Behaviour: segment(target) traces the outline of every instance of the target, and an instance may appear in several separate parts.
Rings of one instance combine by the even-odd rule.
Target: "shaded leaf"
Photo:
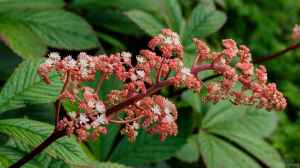
[[[64,1],[62,0],[1,0],[0,3],[0,11],[4,10],[6,11],[10,10],[25,9],[30,9],[28,8],[37,9],[42,9],[55,8],[59,8],[64,6]]]

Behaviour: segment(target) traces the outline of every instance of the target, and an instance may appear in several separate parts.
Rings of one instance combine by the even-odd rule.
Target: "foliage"
[[[109,53],[126,49],[136,54],[139,48],[146,48],[145,42],[149,36],[158,34],[161,28],[168,27],[180,34],[183,38],[186,65],[191,66],[194,55],[191,37],[203,38],[217,49],[216,41],[222,38],[232,38],[253,48],[254,59],[284,48],[289,44],[289,34],[293,25],[300,22],[299,18],[300,5],[297,0],[286,1],[278,0],[271,1],[215,0],[107,0],[75,0],[71,1],[55,0],[0,0],[0,39],[3,43],[0,47],[0,158],[0,167],[8,167],[30,151],[50,135],[53,127],[54,102],[62,87],[58,75],[54,73],[50,75],[52,83],[46,86],[36,72],[39,65],[49,51],[58,51],[65,55],[76,54],[80,51],[86,51],[92,54]],[[288,99],[287,117],[280,115],[280,121],[275,113],[248,107],[231,105],[227,102],[205,105],[201,99],[204,93],[196,94],[189,91],[181,93],[170,89],[161,92],[174,99],[179,109],[179,135],[160,142],[157,137],[140,132],[136,143],[131,143],[119,134],[120,127],[109,125],[109,134],[102,136],[95,141],[90,141],[85,144],[79,143],[72,137],[64,137],[55,142],[39,155],[24,166],[29,168],[42,167],[58,167],[91,166],[99,168],[123,168],[127,166],[151,167],[160,166],[161,162],[166,163],[170,167],[176,167],[180,161],[184,168],[188,166],[214,168],[258,168],[262,167],[283,168],[285,159],[299,162],[299,138],[298,113],[300,108],[299,97],[299,52],[293,52],[265,64],[270,72],[271,80],[277,83]],[[100,93],[102,99],[108,90],[121,87],[116,79],[105,82]],[[70,112],[73,108],[64,103],[65,110]],[[278,130],[273,133],[278,124]]]

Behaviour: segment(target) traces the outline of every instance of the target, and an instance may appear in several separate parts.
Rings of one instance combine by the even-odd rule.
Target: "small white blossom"
[[[106,114],[102,114],[102,115],[97,116],[96,120],[93,121],[91,125],[92,125],[93,128],[98,127],[96,126],[102,125],[107,123],[107,119],[105,115]]]
[[[142,70],[137,70],[136,72],[139,78],[142,79],[145,77],[145,72]]]
[[[77,113],[73,111],[68,113],[71,118],[74,119],[75,119],[77,114],[75,114]]]
[[[92,99],[87,102],[88,107],[93,108],[95,108],[96,102],[96,101]]]
[[[132,81],[136,81],[138,78],[136,74],[132,73],[130,76],[130,78]]]
[[[188,77],[187,76],[191,75],[191,70],[189,68],[183,67],[181,70],[182,75],[182,79],[184,80]]]
[[[58,52],[52,52],[49,54],[49,58],[55,61],[59,61],[61,58],[61,57]]]
[[[137,56],[136,57],[137,61],[140,65],[141,64],[146,62],[146,58],[140,55],[139,55]]]
[[[87,114],[81,113],[79,117],[79,123],[82,124],[86,124],[89,120],[86,115]]]
[[[140,128],[140,127],[139,123],[135,122],[133,122],[132,127],[135,131],[136,130]]]
[[[131,53],[127,52],[122,52],[121,55],[122,59],[123,57],[124,62],[131,62],[131,57],[132,57]]]
[[[161,115],[160,108],[157,104],[156,104],[152,106],[151,109],[152,112],[157,115]]]
[[[66,56],[68,57],[64,58],[64,63],[66,67],[71,68],[75,68],[77,64],[77,62],[70,56]]]
[[[163,38],[163,42],[166,44],[172,44],[173,42],[173,40],[171,36],[166,36]]]
[[[106,109],[105,110],[105,106],[103,102],[99,101],[98,101],[95,106],[96,111],[100,113],[104,113]]]
[[[170,113],[166,113],[166,115],[163,119],[163,122],[170,123],[174,122],[174,118]]]

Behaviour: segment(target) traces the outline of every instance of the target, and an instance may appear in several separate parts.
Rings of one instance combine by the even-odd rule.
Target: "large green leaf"
[[[200,154],[199,152],[197,139],[197,135],[194,135],[189,138],[187,143],[176,153],[175,157],[181,160],[189,163],[194,162],[196,162],[199,158]]]
[[[112,161],[123,163],[129,165],[140,165],[148,163],[155,162],[167,159],[173,155],[186,142],[187,138],[191,131],[191,123],[192,118],[190,113],[180,113],[178,121],[179,129],[179,134],[174,137],[168,137],[165,141],[161,142],[157,136],[153,136],[143,131],[139,132],[136,140],[133,144],[129,142],[126,137],[118,144],[116,148],[113,152],[111,158]]]
[[[255,136],[247,134],[241,133],[226,133],[222,132],[218,133],[218,131],[214,131],[214,133],[221,135],[227,138],[236,143],[254,156],[263,163],[269,167],[274,168],[283,168],[285,167],[283,161],[282,161],[280,156],[274,148],[267,143],[265,142],[261,139]]]
[[[14,148],[5,146],[0,146],[0,167],[2,168],[6,168],[8,167],[20,159],[25,154],[24,152]],[[41,164],[34,160],[30,160],[25,166],[24,164],[24,168],[40,168],[41,166]]]
[[[30,28],[20,23],[1,22],[3,23],[0,23],[0,36],[1,34],[3,40],[14,52],[22,57],[22,58],[27,59],[33,59],[45,55],[47,50],[46,46],[39,37],[37,37],[33,31]]]
[[[12,138],[17,140],[32,147],[32,148],[37,146],[50,135],[54,128],[52,125],[44,123],[37,121],[26,119],[4,119],[0,121],[0,132],[8,135]],[[87,155],[82,149],[76,140],[72,137],[63,137],[54,142],[49,146],[45,150],[46,153],[54,158],[58,158],[63,160],[67,163],[73,165],[87,165],[91,164],[91,161]]]
[[[229,101],[224,101],[217,104],[211,106],[210,110],[207,113],[202,121],[202,128],[212,131],[216,130],[220,131],[235,132],[242,132],[254,135],[260,137],[269,137],[276,127],[277,123],[277,118],[274,112],[270,112],[250,106],[240,106],[232,105]]]
[[[199,4],[198,6],[194,8],[190,17],[187,23],[186,28],[184,34],[184,41],[186,45],[188,40],[191,42],[191,38],[196,37],[200,37],[202,38],[211,34],[215,32],[221,28],[225,22],[226,20],[226,15],[222,12],[215,10],[214,8],[208,7],[202,4]]]
[[[230,144],[212,135],[211,135],[204,133],[200,133],[198,137],[198,141],[201,154],[205,163],[208,168],[260,168],[262,167],[258,164],[252,159],[244,153]]]
[[[157,35],[164,26],[159,20],[150,14],[139,10],[133,10],[126,12],[126,15],[135,23],[144,31],[151,36],[153,36]]]
[[[27,104],[34,104],[51,102],[55,101],[62,87],[62,83],[61,83],[57,74],[52,72],[49,77],[53,81],[49,86],[39,77],[37,73],[37,69],[41,62],[41,60],[36,60],[34,61],[23,61],[18,67],[6,83],[1,91],[0,96],[0,113],[8,110],[15,109],[23,107]]]
[[[97,164],[96,168],[129,168],[125,166],[120,164],[108,162],[100,162],[102,163],[97,163]]]
[[[62,0],[0,0],[0,11],[4,10],[7,11],[9,10],[24,9],[32,8],[37,9],[42,9],[55,8],[59,8],[64,6],[64,1]]]

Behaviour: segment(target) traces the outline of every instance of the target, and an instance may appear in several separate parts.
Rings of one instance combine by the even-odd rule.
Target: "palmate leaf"
[[[189,44],[187,43],[188,39],[191,43],[191,38],[196,37],[200,37],[202,38],[211,34],[215,32],[221,28],[225,22],[226,20],[226,15],[222,12],[215,10],[214,8],[208,7],[202,4],[199,4],[198,6],[194,8],[190,17],[187,23],[183,36],[183,40],[184,44]]]
[[[30,61],[28,60],[22,62],[16,69],[15,71],[8,80],[5,85],[2,89],[0,95],[0,113],[9,110],[20,108],[26,106],[26,104],[34,104],[51,102],[55,101],[62,87],[62,84],[59,79],[58,74],[52,72],[49,76],[52,82],[49,86],[41,79],[37,73],[37,69],[41,62],[41,60]]]
[[[200,152],[203,158],[205,163],[208,168],[261,168],[261,166],[248,156],[244,153],[227,142],[224,141],[212,135],[204,133],[200,133],[198,136],[198,140]]]
[[[21,142],[32,147],[32,148],[37,146],[50,135],[54,128],[52,125],[44,123],[37,121],[26,119],[4,119],[0,121],[0,133],[7,134],[9,137]],[[46,148],[44,152],[51,157],[64,160],[67,163],[71,165],[80,165],[84,166],[89,165],[93,162],[91,160],[83,150],[78,143],[73,137],[63,137],[54,142]]]
[[[0,146],[0,167],[2,168],[6,168],[8,167],[20,159],[25,153],[22,151],[21,151],[18,149],[11,147],[4,146]],[[24,168],[40,168],[41,166],[41,164],[35,160],[30,160],[25,166],[24,164]]]
[[[153,136],[148,133],[141,131],[137,137],[136,141],[134,143],[130,143],[127,139],[127,137],[124,137],[114,150],[111,156],[112,161],[121,163],[132,166],[141,165],[148,163],[160,161],[170,158],[177,150],[185,144],[187,137],[191,132],[191,124],[192,120],[191,113],[180,113],[179,115],[178,124],[179,128],[177,136],[172,137],[168,137],[165,141],[161,142],[158,136]]]
[[[165,27],[164,26],[163,23],[161,23],[159,19],[150,14],[149,13],[138,10],[132,10],[125,13],[135,24],[136,24],[144,31],[151,36],[155,36],[155,35],[159,34],[160,30]]]

